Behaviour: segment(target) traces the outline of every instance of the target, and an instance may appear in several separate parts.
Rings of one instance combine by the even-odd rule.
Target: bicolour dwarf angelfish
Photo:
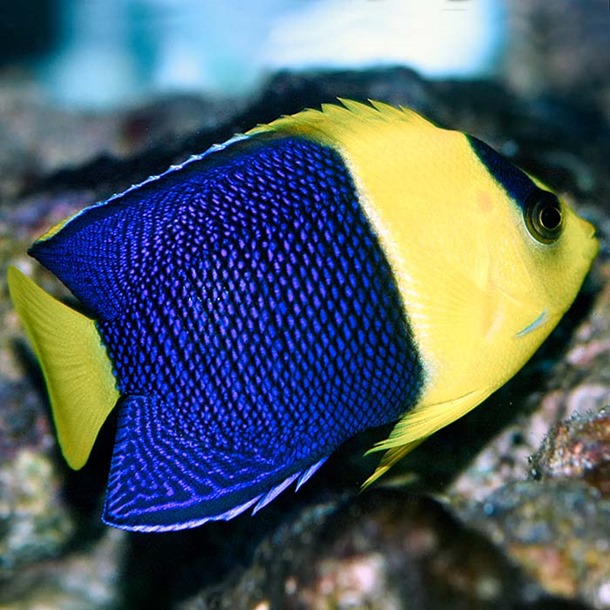
[[[42,366],[61,449],[71,468],[84,466],[103,422],[116,406],[119,419],[102,519],[114,527],[145,531],[178,530],[260,509],[291,484],[303,484],[345,440],[370,427],[398,421],[390,436],[372,449],[387,451],[367,485],[431,434],[470,411],[514,375],[544,340],[573,301],[599,248],[592,226],[543,185],[476,138],[435,126],[411,110],[375,102],[368,105],[347,100],[261,125],[69,218],[37,240],[29,252],[72,291],[92,317],[56,301],[15,268],[9,269],[9,288],[14,304]]]

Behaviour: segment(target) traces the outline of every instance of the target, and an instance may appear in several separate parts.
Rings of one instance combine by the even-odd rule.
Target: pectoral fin
[[[387,450],[376,470],[362,485],[363,489],[369,486],[399,461],[435,432],[463,416],[487,398],[491,391],[474,391],[450,401],[433,404],[421,404],[405,415],[396,425],[388,438],[374,446],[368,453]]]

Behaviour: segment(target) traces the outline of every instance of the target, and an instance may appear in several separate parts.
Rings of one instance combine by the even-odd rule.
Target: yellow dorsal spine
[[[316,141],[332,145],[336,149],[341,150],[346,142],[350,140],[349,134],[358,130],[362,132],[363,124],[374,130],[380,123],[408,124],[412,128],[423,130],[434,130],[438,129],[435,125],[411,109],[401,106],[395,106],[372,100],[367,104],[346,99],[338,98],[341,105],[333,104],[322,104],[321,110],[307,109],[293,115],[285,115],[267,124],[261,124],[247,132],[247,136],[272,131],[283,132],[289,134],[310,137]]]
[[[101,427],[118,400],[119,394],[117,390],[111,364],[93,320],[54,299],[15,267],[9,267],[7,276],[10,295],[40,363],[46,383],[60,446],[67,462],[73,469],[79,469],[85,464]]]

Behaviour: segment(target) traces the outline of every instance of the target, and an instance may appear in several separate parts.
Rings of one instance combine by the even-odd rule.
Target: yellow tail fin
[[[100,429],[119,397],[110,361],[93,321],[85,316],[54,299],[15,267],[9,267],[7,276],[10,296],[41,365],[47,387],[60,446],[65,459],[72,468],[79,469],[86,463]]]

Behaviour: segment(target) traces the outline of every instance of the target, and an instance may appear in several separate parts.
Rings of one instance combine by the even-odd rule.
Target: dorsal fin
[[[402,106],[398,107],[372,100],[367,104],[351,100],[339,98],[340,104],[328,103],[322,105],[320,110],[314,109],[307,109],[293,115],[282,116],[268,124],[262,124],[247,132],[248,136],[274,131],[297,135],[309,136],[322,143],[336,144],[342,140],[342,135],[349,132],[357,126],[361,129],[363,124],[370,124],[371,128],[380,123],[406,123],[417,129],[437,129],[432,123],[413,110]]]
[[[9,267],[7,276],[10,296],[41,365],[47,386],[59,442],[65,459],[72,468],[79,469],[85,464],[100,429],[119,397],[112,371],[112,367],[93,321],[85,316],[54,299],[15,267]]]

